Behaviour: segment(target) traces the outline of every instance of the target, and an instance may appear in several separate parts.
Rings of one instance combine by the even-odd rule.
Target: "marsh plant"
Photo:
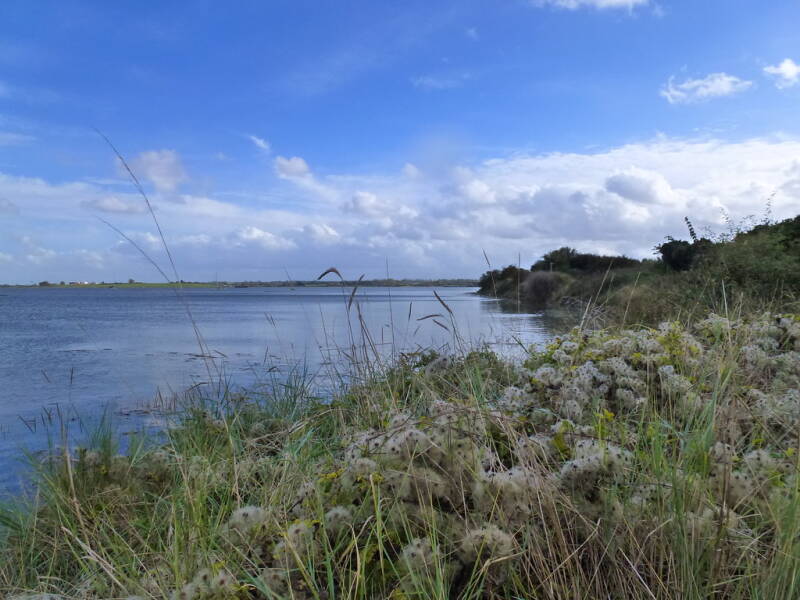
[[[116,456],[112,444],[64,453],[41,467],[38,494],[29,506],[2,513],[7,533],[0,557],[0,581],[8,598],[153,598],[178,600],[312,598],[790,598],[800,594],[800,529],[798,487],[800,413],[800,317],[770,314],[749,318],[710,316],[690,326],[668,321],[658,327],[586,332],[577,329],[511,365],[486,350],[442,361],[430,355],[402,360],[392,369],[350,386],[332,400],[251,398],[217,412],[207,408],[190,411],[163,446]]]

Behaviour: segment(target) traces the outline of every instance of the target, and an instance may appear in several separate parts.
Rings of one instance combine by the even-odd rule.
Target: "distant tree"
[[[64,286],[65,284],[66,286],[65,281],[60,281],[59,285]]]
[[[46,280],[38,283],[38,286],[43,287],[52,285],[47,281]]]
[[[135,282],[136,281],[132,278],[129,278],[128,280],[128,284],[134,284]]]

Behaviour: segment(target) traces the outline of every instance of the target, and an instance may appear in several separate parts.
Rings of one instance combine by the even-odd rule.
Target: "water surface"
[[[449,353],[486,343],[507,355],[550,337],[553,326],[544,315],[520,313],[474,294],[474,288],[435,288],[446,307],[435,297],[433,287],[360,288],[351,301],[351,289],[298,287],[294,288],[185,288],[180,295],[167,288],[0,288],[0,489],[16,487],[22,449],[40,452],[67,422],[72,438],[93,427],[102,411],[108,411],[123,432],[159,425],[159,414],[148,409],[187,388],[222,381],[231,386],[251,386],[287,377],[293,372],[304,371],[323,391],[333,371],[342,372],[352,356],[391,359],[398,354],[431,347]]]

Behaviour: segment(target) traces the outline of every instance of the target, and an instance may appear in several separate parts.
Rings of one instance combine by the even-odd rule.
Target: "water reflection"
[[[547,314],[522,314],[507,303],[475,296],[473,288],[360,288],[353,296],[351,288],[299,288],[187,289],[181,302],[170,289],[8,289],[0,299],[0,329],[4,338],[0,348],[0,472],[5,472],[22,445],[36,451],[47,446],[46,432],[58,432],[57,421],[66,419],[76,431],[88,430],[107,406],[127,430],[160,425],[157,418],[140,410],[153,404],[154,397],[164,400],[192,386],[203,386],[213,393],[213,385],[260,387],[302,372],[324,385],[352,359],[390,361],[401,353],[433,348],[445,353],[462,352],[485,344],[508,356],[520,355],[524,348],[570,328]],[[186,315],[189,306],[200,340]]]

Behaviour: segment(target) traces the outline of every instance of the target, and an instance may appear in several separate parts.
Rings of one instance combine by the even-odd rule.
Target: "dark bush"
[[[536,271],[528,274],[522,286],[523,296],[527,303],[539,307],[543,307],[555,297],[558,292],[562,290],[571,279],[568,275],[558,272],[540,271]]]
[[[531,267],[531,271],[553,271],[579,273],[593,273],[607,270],[611,268],[622,268],[642,265],[641,261],[623,256],[611,256],[588,253],[580,253],[570,247],[563,247],[546,254]]]
[[[516,294],[518,286],[527,278],[529,271],[513,265],[509,265],[501,270],[492,270],[483,274],[479,280],[479,293],[485,295],[497,297],[510,297]]]
[[[676,271],[685,271],[690,269],[693,263],[697,250],[693,244],[684,240],[678,240],[668,237],[666,242],[661,244],[656,247],[657,252],[661,255],[662,262],[670,269]]]

